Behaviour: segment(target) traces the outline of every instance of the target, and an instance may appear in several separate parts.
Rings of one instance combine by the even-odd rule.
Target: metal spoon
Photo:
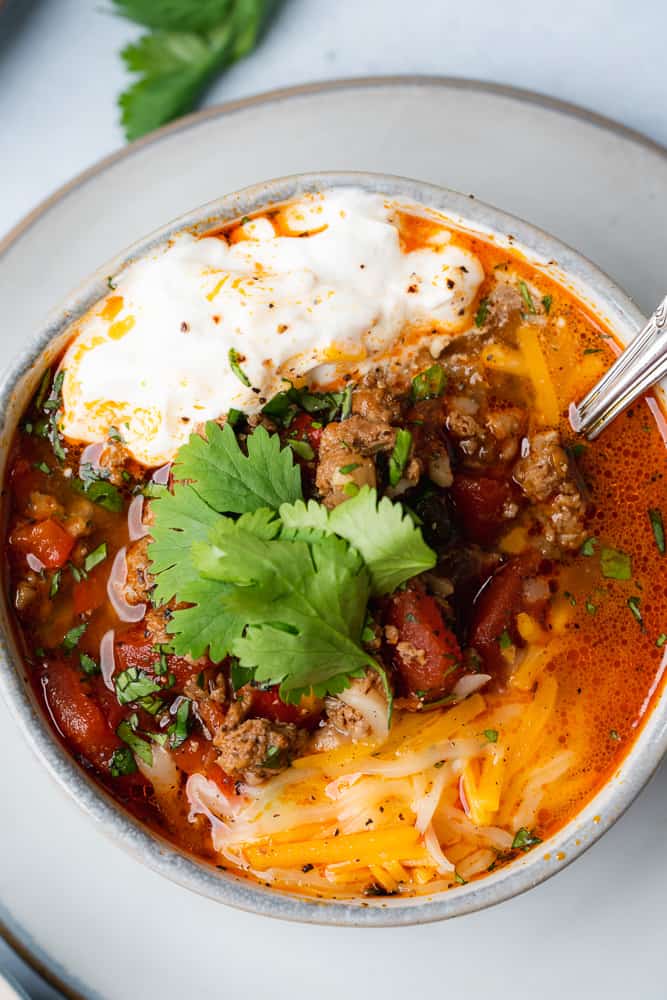
[[[608,424],[626,408],[652,386],[667,376],[667,295],[660,303],[644,327],[617,359],[613,365],[579,404],[571,403],[569,412],[570,422],[574,430],[585,435],[590,440],[595,439]]]

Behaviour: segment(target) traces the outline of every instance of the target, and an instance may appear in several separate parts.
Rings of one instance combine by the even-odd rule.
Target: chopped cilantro
[[[656,640],[656,648],[662,648],[667,642],[667,633],[661,633]]]
[[[648,510],[648,514],[657,548],[661,555],[664,555],[666,550],[665,541],[665,534],[663,520],[661,511],[657,508],[653,508]]]
[[[243,370],[240,365],[240,357],[238,353],[234,348],[229,348],[228,357],[231,370],[242,383],[245,387],[250,387],[251,383],[250,380]]]
[[[73,488],[84,494],[92,502],[111,512],[118,513],[123,509],[123,501],[122,496],[116,486],[108,482],[108,473],[103,474],[103,470],[96,470],[91,464],[87,463],[79,467],[79,478],[75,478],[71,481]]]
[[[487,318],[489,312],[488,299],[482,298],[480,301],[479,306],[474,319],[475,324],[479,329],[483,326]]]
[[[269,745],[264,758],[261,763],[261,766],[270,769],[278,768],[282,765],[283,751],[277,746],[273,745]]]
[[[537,311],[530,291],[525,281],[521,280],[518,283],[520,294],[528,312],[535,315]]]
[[[540,838],[525,827],[521,827],[517,832],[512,843],[512,849],[517,850],[526,850],[542,842]]]
[[[487,729],[482,732],[488,742],[492,743],[496,743],[498,740],[498,730],[494,729]]]
[[[79,655],[79,660],[81,668],[87,676],[92,676],[100,673],[100,668],[97,662],[87,654],[82,652]]]
[[[439,364],[434,364],[414,378],[413,377],[411,392],[413,401],[418,402],[431,398],[440,396],[444,393],[447,382],[447,376],[444,368]]]
[[[615,741],[620,741],[621,738],[619,734],[615,729],[611,729],[609,732],[609,738]]]
[[[412,434],[408,431],[403,429],[399,429],[396,434],[396,439],[394,448],[390,456],[389,463],[389,481],[391,486],[396,486],[400,480],[407,463],[412,443]]]
[[[135,773],[137,769],[136,763],[134,757],[130,748],[126,746],[125,748],[115,750],[110,760],[109,765],[110,772],[112,777],[126,776]]]
[[[345,420],[350,416],[352,409],[352,394],[353,388],[350,383],[346,388],[343,394],[343,399],[341,405],[341,420]]]
[[[632,569],[630,556],[619,550],[607,547],[602,547],[600,553],[601,572],[604,577],[619,580],[630,580],[632,576]]]
[[[154,663],[153,668],[155,675],[160,676],[166,675],[168,671],[168,661],[166,652],[161,645],[153,646],[153,651],[158,654],[159,659]]]
[[[82,624],[74,627],[69,630],[64,637],[62,643],[63,648],[68,652],[71,652],[77,645],[88,627],[88,623],[82,623]]]
[[[512,640],[507,628],[505,628],[498,638],[499,645],[502,651],[508,649],[513,645]]]
[[[121,722],[116,731],[117,736],[127,745],[131,751],[150,767],[153,765],[153,757],[152,750],[149,743],[137,734],[138,719],[135,713],[130,718]]]
[[[455,871],[454,875],[455,879],[456,884],[464,885],[468,884],[466,879],[457,872]]]
[[[115,692],[119,704],[124,705],[161,691],[160,685],[146,672],[136,667],[130,667],[118,674],[115,679]]]
[[[187,698],[182,698],[176,711],[175,721],[167,730],[172,748],[176,748],[182,744],[188,736],[189,730],[189,724],[190,702]]]
[[[643,627],[643,620],[640,608],[640,598],[637,596],[632,596],[627,599],[627,604],[635,620]]]
[[[297,455],[306,461],[311,461],[315,458],[315,454],[313,448],[307,441],[291,439],[288,439],[287,443]]]
[[[360,467],[358,462],[352,462],[339,468],[339,472],[343,475],[347,475],[355,470]]]
[[[542,303],[545,313],[549,315],[553,299],[551,295],[546,295],[542,297]]]
[[[84,560],[84,567],[87,573],[89,572],[107,558],[107,547],[106,542],[102,542],[99,546],[87,555]]]
[[[584,355],[594,355],[598,353],[601,353],[602,349],[598,348],[597,349],[593,348],[586,348],[583,352]]]
[[[34,464],[34,468],[46,475],[51,475],[51,470],[47,463],[43,461]]]
[[[597,543],[597,539],[595,537],[587,538],[581,547],[580,552],[581,555],[589,557],[594,555],[595,547]]]
[[[595,615],[597,611],[597,606],[589,600],[587,600],[585,606],[587,613],[591,615]]]

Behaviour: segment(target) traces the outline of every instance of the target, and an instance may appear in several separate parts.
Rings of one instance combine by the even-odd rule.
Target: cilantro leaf
[[[113,777],[117,777],[135,773],[137,769],[136,763],[130,747],[126,747],[115,750],[109,762],[109,766],[110,772]]]
[[[412,444],[412,434],[408,431],[403,429],[399,429],[396,434],[396,442],[389,460],[389,481],[391,486],[395,486],[399,483],[408,460],[409,455]]]
[[[516,833],[512,843],[512,849],[525,851],[542,842],[541,838],[536,835],[535,833],[530,831],[525,827],[521,827]]]
[[[245,513],[264,507],[276,509],[283,503],[293,502],[302,497],[301,473],[294,461],[292,450],[288,447],[282,448],[278,435],[269,435],[265,428],[259,426],[247,439],[247,456],[241,449],[232,428],[226,424],[222,429],[214,421],[206,424],[207,440],[194,433],[187,444],[180,449],[175,469],[178,479],[194,480],[196,492],[211,508],[220,513]]]
[[[210,544],[196,543],[193,547],[194,562],[205,577],[236,586],[227,599],[228,608],[244,618],[247,627],[243,635],[233,641],[232,650],[242,666],[253,669],[255,680],[265,684],[280,684],[280,696],[287,701],[295,701],[311,690],[319,696],[344,690],[353,676],[360,676],[368,666],[378,667],[360,644],[370,587],[370,576],[359,554],[344,541],[333,536],[327,536],[313,543],[279,538],[268,540],[250,532],[238,522],[222,519],[212,533]]]
[[[134,754],[150,767],[153,765],[153,757],[150,745],[147,741],[136,733],[138,722],[136,715],[132,715],[129,720],[123,720],[119,725],[116,731],[117,736],[127,745]],[[127,759],[123,762],[127,765]],[[126,771],[120,773],[132,773]]]
[[[621,580],[630,580],[632,576],[632,568],[631,557],[627,554],[619,550],[608,547],[602,547],[600,551],[600,562],[602,575],[606,578]]]
[[[208,506],[191,485],[176,483],[173,494],[165,487],[161,487],[158,495],[153,499],[154,523],[151,527],[152,542],[148,546],[148,556],[152,563],[151,570],[156,579],[156,586],[151,598],[158,603],[167,603],[191,581],[200,578],[189,559],[191,547],[194,541],[205,540],[218,519],[218,514]]]
[[[119,704],[124,705],[160,691],[160,687],[148,673],[136,667],[130,667],[117,675],[115,679],[115,692]]]
[[[390,593],[407,580],[434,567],[437,558],[435,553],[426,543],[419,528],[401,506],[385,497],[378,502],[376,490],[365,486],[354,496],[329,512],[323,506],[311,501],[306,505],[301,501],[291,505],[283,504],[280,509],[280,515],[287,533],[294,537],[309,537],[303,533],[314,530],[320,533],[334,533],[347,540],[361,555],[369,570],[371,578],[371,592],[375,595]]]
[[[213,76],[250,52],[257,43],[274,5],[274,0],[207,0],[195,3],[177,0],[113,0],[121,14],[154,30],[127,46],[121,54],[129,71],[140,75],[139,79],[119,97],[123,125],[128,139],[132,140],[189,111],[198,100]]]
[[[199,0],[194,4],[180,0],[113,0],[121,15],[149,28],[176,31],[205,31],[213,27],[223,19],[229,10],[229,0]]]
[[[213,662],[219,662],[231,652],[234,640],[241,636],[246,623],[245,615],[229,608],[229,600],[236,588],[231,584],[201,577],[191,558],[189,548],[180,567],[183,579],[179,581],[179,567],[174,568],[173,581],[177,584],[179,600],[192,605],[175,611],[172,620],[167,623],[167,631],[172,636],[171,649],[178,655],[191,655],[197,659],[208,651]],[[274,538],[280,528],[273,511],[263,510],[244,515],[236,523],[240,529],[255,533],[267,540]],[[217,516],[213,523],[234,524],[228,519]],[[201,537],[190,536],[191,540],[205,542],[208,532]]]

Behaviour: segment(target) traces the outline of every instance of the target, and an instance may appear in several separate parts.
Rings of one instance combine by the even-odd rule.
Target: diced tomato
[[[468,540],[481,545],[491,545],[507,522],[503,517],[503,510],[508,503],[518,502],[518,491],[510,480],[459,473],[455,475],[450,491],[463,533]]]
[[[297,440],[307,441],[317,454],[320,446],[323,427],[319,426],[314,427],[313,423],[320,423],[312,415],[305,412],[300,412],[294,418],[288,430],[288,435]]]
[[[397,593],[389,599],[385,623],[395,627],[398,632],[398,643],[389,647],[395,668],[399,676],[402,693],[409,695],[417,695],[420,699],[433,700],[450,692],[464,672],[461,650],[455,635],[445,622],[437,602],[424,591],[410,588]],[[398,644],[406,644],[399,651]]]
[[[57,569],[63,566],[69,557],[75,542],[74,538],[54,519],[50,518],[31,525],[27,525],[14,529],[10,537],[10,545],[16,550],[25,555],[32,554],[48,569]]]
[[[510,560],[492,575],[475,598],[472,618],[467,641],[482,659],[485,671],[502,681],[507,672],[507,663],[502,653],[501,638],[506,630],[512,642],[517,642],[516,617],[519,612],[526,609],[527,605],[523,590],[524,580],[536,574],[540,560],[537,553],[528,553]]]
[[[235,789],[235,781],[224,773],[217,763],[218,754],[214,747],[206,740],[198,737],[188,739],[178,748],[172,751],[175,763],[183,772],[189,775],[197,773],[203,774],[209,779],[215,782],[221,790],[228,795],[233,793]]]
[[[103,604],[106,598],[107,570],[100,568],[75,584],[73,590],[73,610],[76,615],[87,614],[95,610]]]
[[[143,636],[139,637],[135,631],[130,630],[116,638],[115,651],[116,673],[132,667],[144,670],[150,674],[155,674],[155,667],[159,660],[159,654],[152,643],[148,643]],[[175,679],[172,689],[175,693],[180,690],[190,678],[200,672],[201,668],[194,666],[186,658],[177,656],[173,654],[166,654],[167,670],[174,675]]]
[[[272,721],[286,723],[303,723],[304,715],[308,715],[299,706],[285,703],[279,696],[277,686],[273,686],[267,689],[253,688],[252,693],[251,715],[266,718]]]
[[[73,749],[98,767],[106,766],[114,751],[123,745],[110,726],[94,696],[92,687],[84,681],[80,672],[67,664],[59,662],[51,662],[43,682],[44,697],[54,722],[66,741]]]

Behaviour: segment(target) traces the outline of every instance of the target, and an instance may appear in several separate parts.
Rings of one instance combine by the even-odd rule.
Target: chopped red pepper
[[[50,518],[31,525],[27,525],[15,529],[10,536],[10,543],[13,548],[24,555],[33,554],[48,569],[54,570],[62,567],[67,561],[75,543],[74,538],[54,519]]]

